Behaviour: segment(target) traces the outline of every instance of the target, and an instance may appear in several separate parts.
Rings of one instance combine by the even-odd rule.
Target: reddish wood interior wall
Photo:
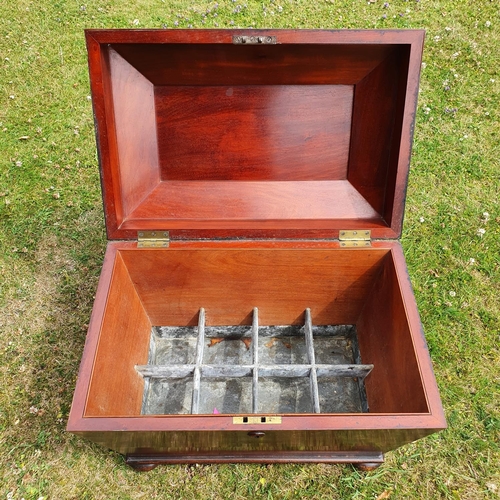
[[[156,87],[155,94],[159,141],[159,151],[162,180],[239,180],[269,181],[306,180],[310,181],[346,179],[350,134],[353,87],[345,85],[289,85],[219,86],[168,86]]]
[[[109,49],[109,66],[112,93],[117,152],[119,168],[115,181],[118,185],[114,189],[119,195],[125,217],[147,196],[160,181],[154,93],[154,85],[116,52]]]
[[[404,174],[399,180],[399,184],[404,179],[404,184],[398,185],[398,175],[409,168],[409,162],[411,151],[412,136],[408,139],[403,131],[403,124],[405,116],[405,107],[409,98],[407,89],[409,85],[410,61],[410,47],[403,45],[398,48],[397,54],[392,62],[390,73],[399,72],[395,78],[398,84],[397,90],[394,90],[394,100],[393,104],[394,114],[393,128],[390,141],[390,155],[388,159],[388,165],[387,176],[385,180],[385,204],[380,212],[389,225],[393,225],[393,219],[398,219],[404,210],[404,200],[406,192],[407,180]],[[407,109],[406,114],[412,116],[414,121],[414,113],[413,109]],[[418,90],[418,84],[415,89],[415,107]],[[403,199],[403,206],[401,203],[397,198]],[[411,135],[413,135],[413,126],[411,126]],[[397,223],[401,227],[402,221]]]
[[[351,143],[349,161],[348,179],[378,213],[382,213],[385,205],[386,184],[393,134],[397,141],[398,134],[394,132],[394,117],[399,75],[397,65],[397,59],[393,54],[355,85]]]
[[[205,307],[207,325],[226,325],[251,324],[252,307],[259,307],[259,321],[264,325],[298,324],[303,322],[305,308],[311,308],[313,324],[353,324],[358,317],[372,285],[380,271],[383,258],[387,250],[376,249],[359,251],[353,259],[353,251],[341,249],[335,251],[307,250],[249,249],[238,250],[200,249],[138,250],[121,250],[120,253],[132,280],[153,325],[196,325],[199,307]]]
[[[306,44],[246,45],[194,43],[154,44],[141,43],[137,44],[114,43],[110,46],[155,85],[195,85],[199,86],[226,85],[353,85],[360,81],[388,56],[395,45],[382,43],[350,44]]]
[[[409,324],[392,253],[385,258],[381,274],[374,282],[357,324],[358,340],[363,363],[374,364],[374,369],[365,380],[365,384],[370,411],[374,413],[416,413],[429,411],[414,347],[409,328],[420,328],[420,324]]]
[[[405,44],[350,44],[249,46],[243,47],[229,44],[132,44],[110,44],[104,50],[103,79],[112,91],[112,117],[108,116],[110,147],[116,141],[116,165],[111,165],[114,189],[109,189],[105,178],[104,192],[114,192],[115,200],[111,205],[108,199],[108,223],[113,224],[113,206],[121,232],[138,230],[147,218],[144,228],[165,229],[206,229],[218,224],[220,229],[305,229],[313,222],[316,229],[337,229],[339,219],[364,219],[382,229],[391,225],[402,118],[404,111],[409,50]],[[342,181],[347,178],[357,196],[352,197],[347,190],[285,185],[290,182]],[[253,181],[271,185],[254,203],[245,181]],[[303,203],[289,202],[289,190],[303,191]],[[211,203],[210,192],[215,194],[214,213],[203,215],[204,208]],[[279,215],[272,220],[266,215],[269,204],[278,207]],[[171,195],[173,182],[194,182],[181,185],[179,196]],[[221,181],[235,182],[235,189],[210,183]],[[201,196],[196,186],[203,183]],[[231,207],[231,216],[226,216],[227,207]]]
[[[374,369],[365,382],[371,413],[427,413],[428,409],[410,330],[420,325],[409,325],[403,301],[393,255],[389,249],[337,250],[279,249],[134,249],[118,250],[92,377],[85,416],[111,416],[140,415],[143,383],[133,366],[147,363],[151,325],[197,325],[199,307],[205,307],[207,325],[224,325],[251,324],[253,307],[259,307],[259,321],[261,325],[303,324],[305,308],[311,308],[313,324],[356,324],[362,362],[374,364]]]
[[[293,229],[334,228],[370,228],[374,225],[381,224],[380,217],[348,181],[288,181],[260,182],[248,181],[244,182],[224,181],[162,181],[151,195],[132,212],[122,227],[140,229],[210,229],[217,230],[230,228],[239,229],[244,224],[247,229],[278,229],[289,228]],[[166,212],[168,206],[168,219],[157,216]]]
[[[135,364],[147,364],[150,338],[151,325],[146,312],[134,286],[131,281],[122,258],[118,253],[115,262],[111,285],[108,297],[90,384],[85,412],[85,416],[116,416],[140,414],[144,387],[143,379],[134,368]]]

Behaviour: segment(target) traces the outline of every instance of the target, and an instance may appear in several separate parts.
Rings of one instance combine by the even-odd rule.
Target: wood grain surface
[[[369,408],[371,413],[426,413],[430,411],[426,398],[419,366],[418,357],[421,353],[416,353],[413,337],[421,335],[421,324],[409,322],[398,279],[393,255],[389,255],[385,260],[381,273],[373,283],[370,293],[357,323],[358,341],[363,363],[374,364],[375,368],[365,382]]]
[[[155,89],[161,180],[242,180],[265,181],[346,179],[350,136],[353,87],[342,85],[256,85],[248,86],[160,86]]]
[[[125,221],[125,227],[139,229],[151,224],[157,228],[201,229],[248,228],[299,228],[303,229],[339,227],[339,222],[345,223],[345,219],[359,219],[381,223],[380,217],[354,188],[348,181],[276,181],[272,182],[258,181],[196,181],[166,181],[159,184],[155,189],[129,216]]]
[[[138,204],[160,181],[158,161],[158,145],[156,129],[156,122],[154,92],[154,86],[140,72],[125,62],[115,51],[109,50],[110,75],[112,82],[112,91],[114,118],[117,149],[117,158],[119,165],[120,192],[119,197],[125,214],[130,213]]]
[[[376,238],[397,238],[401,232],[423,40],[423,31],[252,31],[252,35],[277,35],[277,45],[234,46],[232,36],[246,34],[244,30],[90,30],[86,32],[108,236],[114,239],[134,238],[138,229],[172,229],[177,238],[205,237],[206,230],[226,231],[222,237],[269,237],[300,238],[301,232],[322,238],[335,237],[329,230],[343,228],[343,221],[376,226]],[[299,182],[346,180],[351,186],[316,188]],[[197,182],[234,182],[234,187],[210,184],[198,188]],[[268,183],[268,187],[248,186],[246,182]],[[194,184],[168,184],[184,181]],[[254,203],[250,191],[255,187]]]
[[[388,251],[376,249],[357,253],[354,261],[352,252],[340,249],[336,251],[272,249],[217,250],[213,249],[190,250],[160,249],[156,251],[125,250],[120,252],[132,282],[153,325],[196,325],[200,306],[206,310],[206,326],[250,324],[254,306],[259,308],[259,320],[261,325],[303,324],[305,309],[311,307],[313,324],[355,324],[373,282],[381,271],[382,260]]]
[[[147,312],[134,286],[129,277],[127,267],[118,253],[113,268],[113,274],[101,327],[98,331],[98,345],[94,357],[94,365],[88,391],[88,396],[85,411],[85,416],[124,415],[140,414],[144,382],[134,368],[135,364],[143,364],[147,363],[151,325]]]
[[[378,65],[393,49],[392,45],[380,44],[354,44],[336,43],[332,45],[299,43],[300,44],[254,45],[244,46],[232,45],[232,37],[229,44],[199,44],[194,41],[190,30],[186,30],[185,44],[153,43],[137,44],[113,43],[111,47],[156,86],[169,85],[198,85],[202,86],[221,85],[306,85],[327,84],[353,85],[358,82]]]

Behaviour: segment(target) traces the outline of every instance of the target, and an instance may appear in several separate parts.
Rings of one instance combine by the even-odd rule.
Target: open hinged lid
[[[136,239],[139,231],[156,230],[170,231],[171,238],[269,237],[308,238],[338,238],[340,230],[371,229],[371,238],[398,238],[401,233],[423,43],[424,31],[196,30],[90,30],[86,33],[107,228],[109,239]]]

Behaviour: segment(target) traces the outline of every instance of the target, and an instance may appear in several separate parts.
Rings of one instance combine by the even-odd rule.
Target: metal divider
[[[319,394],[314,350],[312,328],[311,312],[308,307],[305,312],[305,339],[309,364],[311,364],[309,378],[310,376],[311,396],[313,406],[314,413],[320,413]]]
[[[201,379],[201,367],[203,359],[203,355],[205,338],[205,309],[200,307],[198,325],[198,335],[196,353],[193,381],[193,388],[191,412],[193,414],[198,414],[199,412],[200,391]]]
[[[259,335],[258,328],[259,330],[258,319],[258,309],[256,306],[253,310],[252,329],[253,358],[252,383],[252,413],[258,413],[258,388],[259,366],[259,358],[258,354],[259,342]]]

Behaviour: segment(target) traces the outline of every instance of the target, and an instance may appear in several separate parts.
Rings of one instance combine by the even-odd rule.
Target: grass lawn
[[[121,1],[117,0],[3,0],[0,4],[0,308],[0,499],[264,498],[268,499],[425,498],[475,499],[500,497],[500,98],[500,5],[497,1],[383,0],[289,0],[196,2],[160,0]],[[347,465],[249,465],[167,466],[142,475],[126,467],[121,456],[64,432],[106,242],[83,32],[83,28],[159,28],[166,27],[375,28],[425,28],[427,33],[404,230],[402,240],[448,421],[449,429],[388,454],[384,465],[372,473],[361,473]]]

